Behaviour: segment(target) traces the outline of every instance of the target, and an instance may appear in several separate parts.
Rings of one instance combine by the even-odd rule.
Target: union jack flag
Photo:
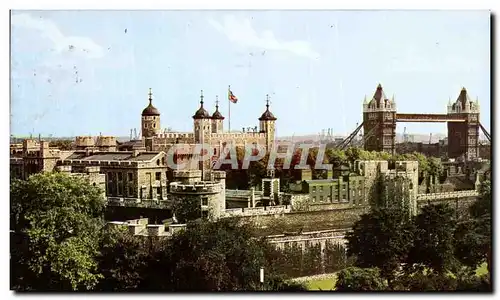
[[[228,97],[229,101],[231,101],[233,103],[237,103],[238,101],[238,99],[229,88],[228,90]]]

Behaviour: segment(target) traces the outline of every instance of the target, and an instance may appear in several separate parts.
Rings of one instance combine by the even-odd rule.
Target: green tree
[[[387,282],[380,274],[380,270],[377,268],[365,268],[349,267],[338,272],[335,288],[338,291],[343,291],[341,292],[350,291],[348,292],[357,291],[381,291],[388,290]]]
[[[201,218],[201,205],[200,200],[194,197],[181,197],[180,199],[176,199],[172,204],[172,209],[175,216],[178,222],[182,224],[191,221]]]
[[[355,223],[351,231],[347,233],[346,238],[348,242],[348,255],[356,257],[356,266],[364,268],[378,267],[381,271],[381,275],[390,282],[395,276],[395,272],[401,263],[405,261],[409,250],[413,243],[413,227],[407,220],[407,215],[398,209],[388,208],[384,209],[373,209],[371,213],[362,215],[360,220]]]
[[[59,149],[62,150],[72,150],[74,144],[72,140],[54,140],[56,141],[51,141],[49,144],[50,147],[54,147]]]
[[[348,148],[345,152],[346,157],[349,162],[354,162],[354,161],[362,159],[362,154],[364,154],[360,148],[350,147],[352,148]]]
[[[275,277],[275,272],[271,262],[276,256],[274,248],[264,240],[255,238],[254,229],[248,225],[239,224],[237,220],[229,219],[223,219],[216,222],[208,222],[202,221],[189,223],[187,229],[175,235],[169,240],[165,251],[159,252],[154,264],[150,264],[150,276],[161,278],[162,282],[153,284],[151,278],[148,286],[171,291],[221,291],[254,290],[262,289],[259,276],[261,267],[265,267],[266,277],[270,280]]]
[[[472,218],[459,224],[455,232],[455,255],[459,261],[468,266],[475,268],[486,260],[488,265],[488,269],[491,273],[491,198],[491,182],[487,180],[481,184],[479,193],[480,195],[470,208],[470,214]]]
[[[103,223],[103,212],[105,200],[101,190],[82,178],[71,177],[65,174],[57,173],[43,173],[30,176],[28,180],[22,181],[16,180],[12,182],[10,191],[11,201],[11,228],[14,232],[15,240],[21,245],[11,245],[12,265],[14,274],[12,283],[15,290],[88,290],[94,287],[101,277],[97,267],[96,257],[99,252],[99,240],[101,235]]]
[[[148,263],[153,253],[149,244],[156,241],[149,238],[141,236],[135,236],[129,233],[126,228],[114,227],[108,227],[101,242],[101,251],[98,258],[99,268],[103,276],[96,289],[99,291],[136,291],[140,289],[143,282],[147,269]]]
[[[454,263],[454,253],[453,236],[456,226],[455,211],[446,204],[438,204],[436,205],[427,205],[423,207],[421,213],[417,215],[414,221],[415,225],[414,245],[409,254],[407,262],[409,267],[416,266],[424,266],[436,273],[443,275],[453,267]]]
[[[335,149],[327,149],[325,152],[326,157],[328,158],[328,162],[333,165],[334,168],[338,168],[342,165],[346,163],[348,158],[347,158],[346,154],[343,150]]]

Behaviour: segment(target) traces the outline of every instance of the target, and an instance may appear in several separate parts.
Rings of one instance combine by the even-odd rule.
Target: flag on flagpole
[[[233,103],[237,103],[238,101],[238,99],[229,88],[228,90],[228,97],[229,101],[231,101]]]

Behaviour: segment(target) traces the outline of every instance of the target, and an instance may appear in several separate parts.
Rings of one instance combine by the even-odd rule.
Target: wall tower
[[[260,128],[260,132],[264,132],[266,135],[266,148],[269,152],[274,141],[275,135],[275,122],[277,119],[272,113],[269,109],[269,95],[266,95],[266,111],[263,113],[259,119]]]
[[[161,131],[160,124],[160,113],[157,108],[152,105],[152,92],[150,87],[149,92],[149,105],[142,111],[141,122],[141,130],[143,138],[151,138],[157,135]]]
[[[218,105],[219,101],[218,100],[218,96],[216,96],[216,109],[212,116],[212,125],[211,132],[214,133],[223,133],[223,120],[225,119],[219,111],[219,107]]]
[[[469,160],[477,158],[479,155],[479,126],[480,108],[478,100],[472,101],[469,97],[465,87],[463,87],[455,103],[448,102],[448,109],[447,113],[454,116],[458,115],[463,118],[465,122],[447,122],[448,132],[448,158],[456,158],[464,156],[464,158]]]
[[[379,84],[371,100],[367,101],[366,96],[363,105],[363,131],[365,136],[364,145],[364,149],[368,151],[384,151],[395,155],[396,112],[396,105],[394,99],[389,100],[386,96],[380,83]]]

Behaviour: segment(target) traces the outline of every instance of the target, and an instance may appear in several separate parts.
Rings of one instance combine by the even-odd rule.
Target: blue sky
[[[388,97],[394,94],[399,112],[432,113],[445,113],[449,97],[454,101],[464,85],[473,99],[479,98],[481,109],[481,122],[490,132],[490,20],[488,11],[16,11],[12,13],[11,48],[11,133],[15,135],[37,134],[60,136],[99,134],[128,136],[131,128],[140,128],[140,113],[147,104],[148,88],[152,88],[155,106],[160,110],[162,126],[181,131],[192,131],[192,116],[198,107],[200,90],[204,90],[205,106],[212,114],[215,103],[215,95],[219,95],[221,113],[228,119],[227,85],[241,101],[231,106],[231,126],[233,130],[258,124],[257,119],[265,109],[266,94],[271,95],[271,111],[277,116],[277,132],[279,136],[317,133],[326,128],[333,128],[335,134],[350,133],[362,119],[362,103],[365,95],[372,97],[378,83],[382,84]],[[398,132],[402,132],[405,126],[410,133],[446,132],[446,124],[398,123]]]

